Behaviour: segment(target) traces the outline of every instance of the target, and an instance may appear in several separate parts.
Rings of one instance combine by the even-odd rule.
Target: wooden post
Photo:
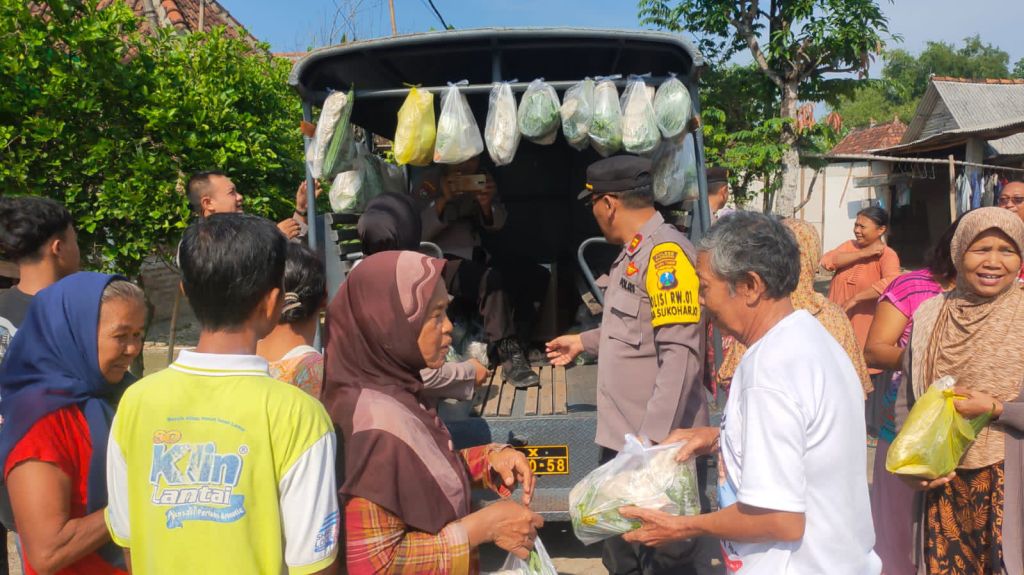
[[[393,36],[397,35],[396,21],[395,17],[394,0],[389,0],[389,4],[391,27]]]
[[[955,221],[957,217],[956,184],[955,164],[954,155],[950,154],[948,157],[949,185],[949,202],[951,222]]]

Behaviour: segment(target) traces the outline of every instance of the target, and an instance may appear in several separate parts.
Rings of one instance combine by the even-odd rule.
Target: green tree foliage
[[[302,146],[296,128],[300,112],[298,100],[286,85],[289,63],[271,58],[263,46],[256,48],[222,33],[182,35],[165,32],[150,39],[138,35],[138,22],[125,3],[115,2],[99,11],[96,0],[50,0],[45,10],[21,0],[0,0],[0,144],[0,192],[8,194],[38,194],[64,202],[77,220],[87,266],[135,275],[143,259],[163,247],[164,256],[171,252],[189,218],[183,185],[191,171],[220,168],[232,175],[246,199],[247,211],[268,215],[291,213],[289,201],[302,174]]]
[[[1016,78],[1024,79],[1024,58],[1020,58],[1016,63],[1013,70],[1012,75],[1015,79]]]
[[[793,213],[798,195],[797,187],[800,162],[798,151],[801,137],[795,122],[799,101],[823,99],[833,101],[852,87],[848,79],[834,78],[831,74],[856,72],[865,73],[872,54],[881,51],[889,23],[875,0],[773,0],[767,3],[756,0],[639,0],[640,18],[642,23],[664,29],[695,34],[703,54],[709,58],[712,65],[724,62],[739,51],[748,51],[758,72],[770,81],[772,95],[777,104],[773,116],[779,119],[776,142],[781,148],[778,195],[773,207],[776,213],[788,215]],[[776,133],[768,126],[753,125],[759,136]]]
[[[836,109],[849,127],[860,127],[868,125],[872,120],[883,122],[898,117],[905,122],[910,122],[918,101],[925,91],[931,75],[977,79],[984,78],[1010,78],[1009,56],[1006,52],[990,44],[985,44],[978,35],[965,39],[962,46],[958,47],[944,42],[928,42],[925,49],[917,56],[901,49],[892,50],[885,55],[885,62],[880,79],[872,80],[860,87],[851,95],[841,97]],[[1024,64],[1018,63],[1022,73],[1024,73]]]

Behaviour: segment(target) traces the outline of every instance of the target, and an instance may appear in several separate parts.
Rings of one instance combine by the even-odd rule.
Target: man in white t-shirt
[[[874,535],[868,496],[862,393],[855,369],[842,348],[810,313],[794,310],[789,298],[798,281],[800,267],[798,245],[785,227],[772,216],[739,211],[722,218],[700,243],[697,266],[702,304],[718,327],[749,347],[732,381],[721,427],[676,430],[665,441],[688,441],[677,458],[719,452],[719,512],[699,516],[678,517],[651,510],[625,508],[622,515],[643,520],[643,526],[625,539],[651,545],[705,535],[721,538],[728,572],[742,575],[783,574],[878,575],[882,563],[873,551]]]

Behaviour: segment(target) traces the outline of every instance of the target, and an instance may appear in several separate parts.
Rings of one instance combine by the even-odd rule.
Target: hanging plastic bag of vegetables
[[[468,81],[464,80],[457,83],[449,83],[448,88],[442,96],[442,109],[438,124],[434,152],[434,162],[444,164],[459,164],[482,153],[484,149],[484,144],[477,124],[464,94],[460,93],[459,86],[467,85]]]
[[[519,144],[520,138],[517,116],[517,105],[509,82],[500,82],[493,85],[489,98],[489,104],[484,136],[487,148],[490,156],[496,166],[503,166],[512,162]]]
[[[655,115],[651,99],[645,82],[642,77],[634,75],[630,77],[621,101],[622,115],[622,143],[626,151],[635,154],[647,154],[653,151],[660,143],[661,135]]]
[[[610,156],[622,148],[622,112],[618,92],[614,82],[621,77],[616,75],[597,79],[594,98],[594,113],[589,133],[591,144],[598,153],[605,157]]]
[[[545,145],[553,143],[557,137],[557,133],[560,122],[559,101],[556,91],[540,77],[530,83],[521,99],[518,112],[519,128],[522,136],[535,143]]]
[[[350,118],[354,101],[354,94],[350,89],[348,93],[336,91],[330,93],[323,104],[313,140],[307,151],[311,173],[315,179],[332,177],[338,173],[352,169],[355,158],[355,149],[350,122]]]
[[[396,132],[394,140],[394,152],[396,161],[400,165],[428,166],[433,158],[435,139],[435,128],[433,94],[429,91],[412,87],[398,113]]]
[[[562,123],[562,130],[567,142],[574,148],[578,150],[584,150],[589,144],[590,127],[594,116],[594,99],[595,85],[593,79],[585,78],[584,80],[573,85],[565,92],[560,111]]]
[[[662,136],[667,139],[675,138],[686,131],[692,116],[692,104],[689,91],[673,72],[668,80],[664,81],[658,88],[654,100],[654,111]]]

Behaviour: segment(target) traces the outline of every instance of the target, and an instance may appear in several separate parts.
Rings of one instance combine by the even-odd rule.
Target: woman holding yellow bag
[[[1021,486],[1024,481],[1024,401],[1021,394],[1024,377],[1024,339],[1018,334],[1024,323],[1024,291],[1016,280],[1021,268],[1021,252],[1024,245],[1024,223],[1012,213],[996,208],[981,208],[964,216],[951,242],[951,251],[958,272],[956,289],[921,304],[913,318],[907,377],[913,397],[920,397],[932,382],[949,375],[957,381],[956,411],[968,419],[991,413],[991,423],[982,429],[962,457],[954,474],[931,481],[907,478],[914,488],[924,491],[924,514],[919,518],[922,556],[917,557],[918,572],[930,574],[993,573],[1024,574],[1024,539]],[[906,413],[902,400],[897,409],[903,417]]]

